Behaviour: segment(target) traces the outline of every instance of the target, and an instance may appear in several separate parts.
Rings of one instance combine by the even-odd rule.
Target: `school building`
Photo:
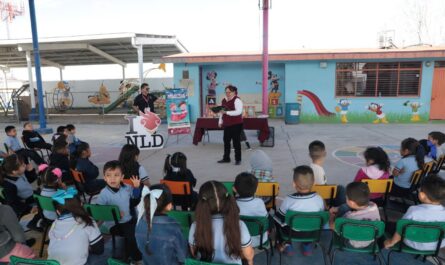
[[[368,123],[426,122],[430,120],[445,120],[445,47],[414,47],[402,49],[354,49],[332,50],[298,50],[269,52],[269,106],[268,113],[271,118],[279,118],[287,116],[286,107],[297,108],[300,122],[349,122]],[[174,63],[174,87],[185,87],[189,89],[189,103],[191,110],[191,120],[195,122],[198,117],[210,116],[207,105],[216,99],[216,104],[220,104],[226,84],[232,84],[237,86],[244,105],[253,107],[257,113],[262,111],[261,75],[262,71],[261,52],[245,53],[184,53],[163,57],[159,62]]]

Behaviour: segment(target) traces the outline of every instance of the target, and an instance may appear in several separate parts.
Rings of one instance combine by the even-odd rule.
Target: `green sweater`
[[[0,204],[0,258],[5,256],[11,252],[14,247],[16,243],[25,243],[25,235],[21,226],[20,225],[15,213],[10,206]]]

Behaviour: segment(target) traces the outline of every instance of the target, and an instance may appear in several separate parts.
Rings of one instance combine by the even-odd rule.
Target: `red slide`
[[[305,96],[309,98],[313,103],[315,107],[318,114],[318,115],[323,116],[331,116],[335,115],[335,113],[329,112],[324,106],[319,97],[310,91],[306,90],[299,90],[297,93]]]

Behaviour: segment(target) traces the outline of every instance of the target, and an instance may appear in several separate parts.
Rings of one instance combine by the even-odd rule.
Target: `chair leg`
[[[271,259],[270,255],[269,257],[269,253],[268,249],[264,248],[263,249],[266,254],[266,264],[269,265],[270,265]]]
[[[327,263],[326,256],[326,252],[324,248],[320,243],[316,243],[316,246],[317,244],[320,248],[322,252],[323,261],[325,265],[329,265]]]
[[[337,254],[338,249],[334,249],[332,253],[331,264],[332,265],[334,265],[335,258],[336,252]]]
[[[115,258],[116,258],[116,248],[115,237],[112,233],[112,257]]]
[[[387,263],[385,264],[390,265],[390,257],[393,252],[391,249],[388,253],[387,259]]]
[[[46,241],[46,236],[48,232],[50,226],[47,224],[46,223],[45,228],[43,232],[41,244],[39,255],[39,257],[43,257],[43,252]]]

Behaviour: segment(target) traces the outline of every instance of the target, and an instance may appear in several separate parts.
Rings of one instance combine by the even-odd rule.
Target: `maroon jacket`
[[[237,116],[230,116],[226,114],[224,114],[222,118],[223,122],[223,126],[226,127],[232,126],[237,124],[241,124],[243,123],[242,114],[241,114]],[[227,110],[228,111],[234,111],[235,109],[235,100],[239,97],[235,96],[230,100],[228,102],[225,97],[222,101],[222,106],[224,106]]]

